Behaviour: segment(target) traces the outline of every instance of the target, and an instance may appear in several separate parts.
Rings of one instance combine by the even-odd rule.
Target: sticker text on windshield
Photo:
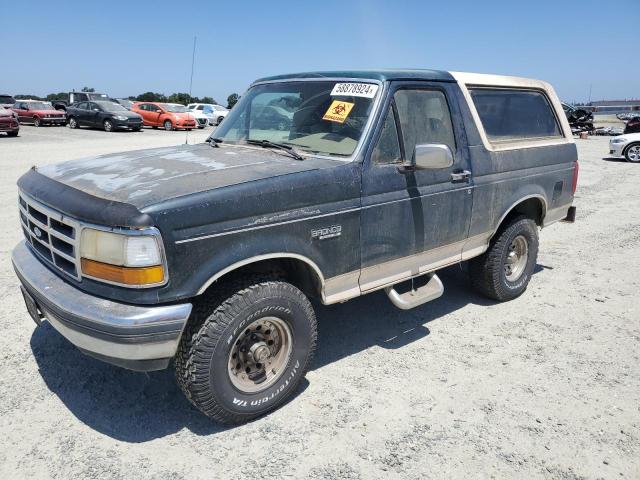
[[[370,98],[374,97],[378,89],[378,85],[363,83],[336,83],[330,95],[333,96],[348,96]]]

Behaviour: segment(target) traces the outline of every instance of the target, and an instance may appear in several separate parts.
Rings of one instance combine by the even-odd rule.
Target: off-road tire
[[[175,372],[178,385],[194,406],[211,418],[223,424],[237,424],[251,420],[282,405],[292,395],[303,378],[314,356],[317,337],[316,316],[307,297],[296,287],[282,280],[276,275],[257,275],[238,277],[223,283],[215,294],[195,304],[191,318],[183,334],[175,359]],[[242,330],[254,320],[265,316],[277,316],[286,322],[292,334],[292,351],[284,371],[277,381],[261,392],[244,393],[232,385],[228,368],[229,354]]]
[[[480,293],[489,298],[499,301],[506,301],[516,298],[526,290],[536,263],[539,244],[537,225],[533,220],[525,216],[519,216],[514,218],[500,229],[491,241],[488,250],[482,255],[473,259],[469,263],[469,276],[473,287]],[[505,272],[505,262],[508,255],[510,246],[517,236],[523,236],[527,242],[528,252],[527,262],[523,272],[513,281],[509,281]]]

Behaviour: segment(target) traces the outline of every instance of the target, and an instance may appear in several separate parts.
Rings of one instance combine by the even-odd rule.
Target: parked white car
[[[631,133],[614,137],[610,141],[610,148],[609,155],[617,157],[624,157],[628,162],[639,163],[640,161],[640,133]]]
[[[221,105],[213,104],[194,103],[187,106],[187,107],[194,112],[201,112],[208,117],[210,125],[219,125],[229,112],[230,111]]]
[[[210,124],[210,120],[209,116],[205,114],[202,110],[190,109],[190,112],[193,117],[195,117],[197,124],[198,129],[202,129],[206,127],[206,126]]]

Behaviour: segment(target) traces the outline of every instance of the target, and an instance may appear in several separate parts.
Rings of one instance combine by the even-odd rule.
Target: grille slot
[[[44,261],[56,269],[80,281],[80,268],[78,242],[79,223],[39,203],[20,192],[19,201],[20,219],[23,231],[27,241]]]

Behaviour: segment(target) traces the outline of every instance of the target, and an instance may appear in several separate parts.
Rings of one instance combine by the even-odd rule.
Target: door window
[[[402,157],[396,124],[395,116],[392,108],[390,107],[387,113],[383,128],[372,155],[373,162],[376,164],[390,164],[399,163]]]
[[[427,144],[445,144],[455,153],[455,140],[450,113],[447,101],[443,92],[438,90],[419,90],[401,89],[394,94],[394,99],[398,113],[405,154],[408,158],[412,156],[416,145]]]

